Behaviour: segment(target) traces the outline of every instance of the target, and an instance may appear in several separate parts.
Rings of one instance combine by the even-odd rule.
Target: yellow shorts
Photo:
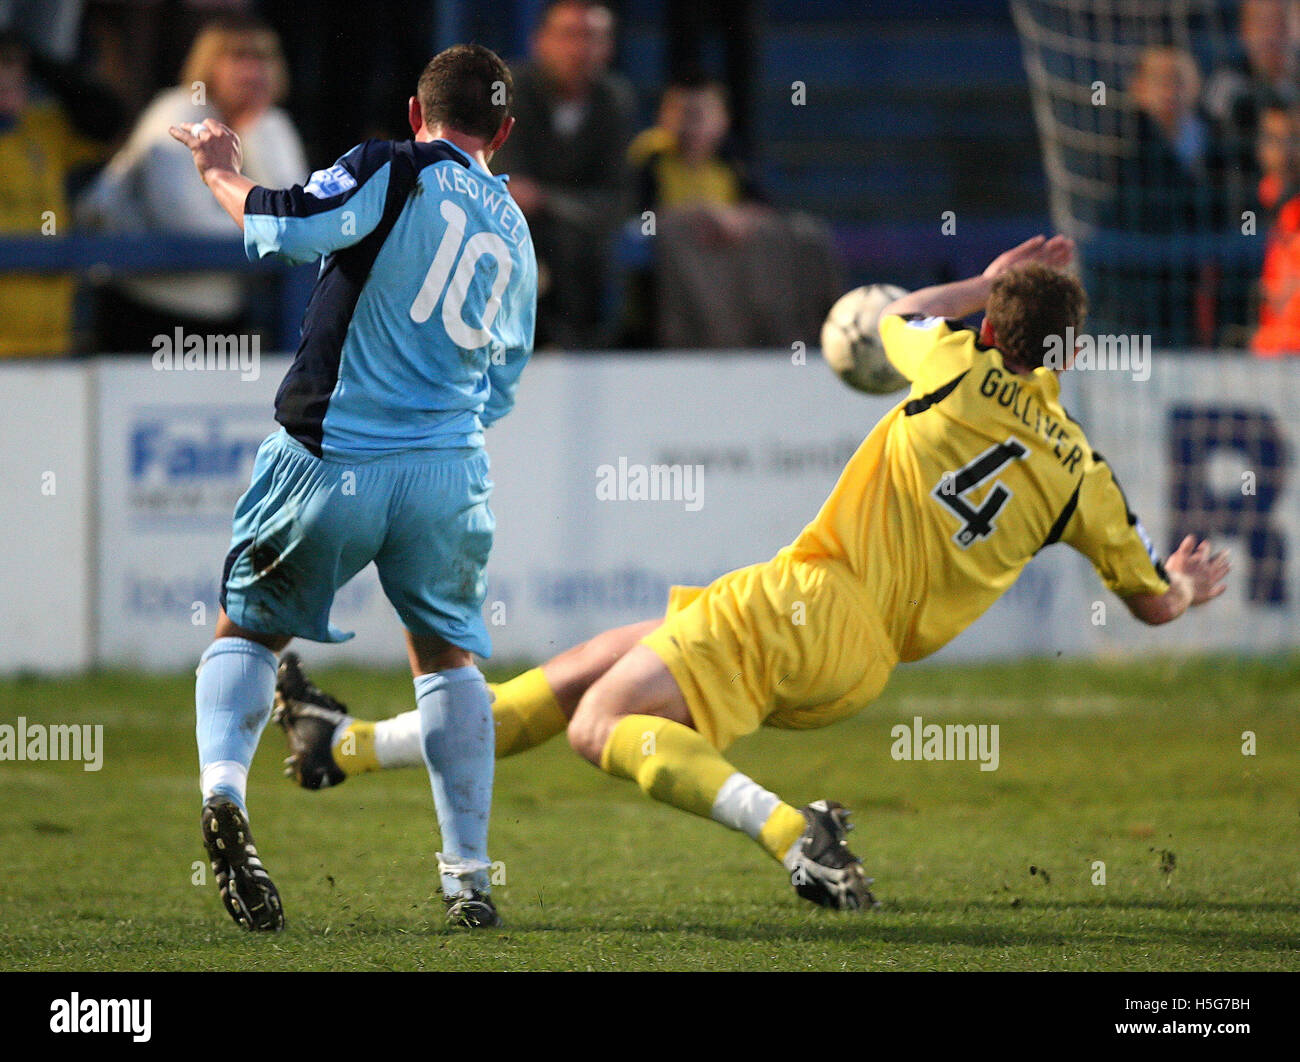
[[[897,654],[864,587],[840,562],[829,559],[798,559],[783,551],[771,561],[730,572],[705,588],[673,587],[664,624],[642,641],[664,661],[682,691],[697,730],[719,751],[762,725],[791,729],[820,728],[859,711],[881,693],[897,661]]]

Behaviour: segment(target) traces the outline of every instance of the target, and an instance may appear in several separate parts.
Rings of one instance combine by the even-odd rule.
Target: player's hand
[[[1063,269],[1069,265],[1074,256],[1075,246],[1073,239],[1058,234],[1049,239],[1042,235],[1035,236],[998,256],[985,270],[983,276],[991,280],[1008,271],[1033,263],[1039,263],[1055,269]]]
[[[169,128],[170,135],[190,149],[197,169],[206,184],[210,173],[221,171],[240,173],[242,164],[242,151],[238,135],[228,126],[209,118],[200,123],[173,126]]]
[[[1177,549],[1165,562],[1166,570],[1181,574],[1189,581],[1192,591],[1191,606],[1199,605],[1221,595],[1226,589],[1225,579],[1230,570],[1229,554],[1225,549],[1211,555],[1209,541],[1205,540],[1198,543],[1194,535],[1187,535]]]

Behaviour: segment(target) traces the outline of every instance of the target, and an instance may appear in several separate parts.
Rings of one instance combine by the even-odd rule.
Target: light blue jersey
[[[439,139],[431,142],[366,141],[302,185],[285,190],[251,189],[245,205],[245,247],[252,260],[275,254],[299,263],[323,256],[321,271],[306,312],[297,355],[276,396],[276,419],[314,455],[346,459],[414,450],[478,448],[483,444],[482,430],[512,408],[516,383],[532,348],[538,271],[528,227],[502,177],[490,174],[454,145]]]
[[[408,631],[488,656],[492,647],[481,617],[487,559],[494,530],[483,428],[507,413],[533,342],[537,272],[528,226],[507,192],[505,179],[487,173],[458,148],[442,140],[424,143],[367,141],[303,185],[284,190],[251,189],[245,203],[245,245],[250,257],[278,254],[295,262],[324,258],[304,319],[301,343],[276,397],[276,418],[283,427],[260,448],[252,483],[238,505],[222,585],[222,605],[233,621],[250,630],[333,642],[351,636],[328,623],[335,590],[370,562]]]
[[[244,201],[244,244],[251,259],[277,255],[298,263],[322,259],[295,358],[276,396],[276,418],[282,426],[259,447],[250,485],[237,504],[221,585],[221,606],[237,632],[217,638],[200,661],[195,693],[205,842],[228,911],[246,928],[283,929],[284,912],[247,833],[245,799],[248,771],[274,696],[278,662],[267,646],[289,636],[336,643],[352,636],[330,622],[337,589],[373,562],[384,593],[411,636],[422,755],[429,773],[444,848],[437,856],[444,896],[461,903],[488,890],[487,836],[494,764],[490,694],[476,665],[438,666],[446,646],[489,657],[492,643],[482,617],[487,565],[495,527],[483,428],[508,412],[533,342],[537,271],[529,230],[505,185],[450,142],[439,142],[366,141],[303,184],[282,191],[253,186]],[[465,49],[466,66],[500,63],[485,50]]]

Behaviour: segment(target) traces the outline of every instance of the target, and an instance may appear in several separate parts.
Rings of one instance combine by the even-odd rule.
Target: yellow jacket
[[[73,168],[104,156],[104,147],[78,135],[56,105],[40,103],[26,109],[12,128],[0,134],[0,172],[5,175],[0,184],[0,235],[44,235],[52,239],[67,234],[72,221],[64,183]],[[0,273],[0,356],[55,355],[67,353],[71,343],[70,325],[74,278],[69,275]]]

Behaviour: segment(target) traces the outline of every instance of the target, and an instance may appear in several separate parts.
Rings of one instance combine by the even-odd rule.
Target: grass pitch
[[[423,770],[359,777],[332,791],[305,794],[280,777],[283,735],[269,727],[252,772],[251,805],[258,846],[284,897],[290,929],[274,938],[242,934],[222,910],[199,841],[191,676],[157,677],[112,673],[71,680],[10,680],[0,683],[0,723],[103,723],[106,747],[102,771],[86,773],[78,763],[0,762],[0,970],[799,970],[1300,970],[1300,657],[1259,663],[1226,658],[1126,664],[1035,662],[1012,666],[900,669],[883,698],[853,719],[819,732],[763,731],[730,750],[736,765],[796,804],[827,795],[856,809],[855,843],[886,907],[852,916],[821,911],[797,900],[778,868],[744,837],[654,803],[575,758],[562,740],[499,764],[492,849],[507,878],[498,891],[508,929],[473,935],[445,929],[436,895],[433,803]],[[1000,769],[982,773],[975,762],[899,762],[891,758],[891,726],[923,721],[999,724]],[[317,677],[361,715],[376,718],[412,707],[410,680],[401,673],[339,669]],[[1242,755],[1245,731],[1255,734],[1256,754]]]

